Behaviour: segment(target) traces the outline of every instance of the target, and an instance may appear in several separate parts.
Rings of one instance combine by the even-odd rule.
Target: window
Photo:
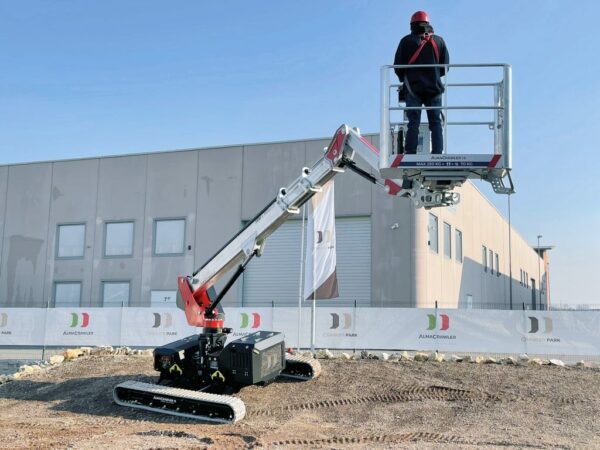
[[[154,255],[178,255],[184,253],[185,225],[185,219],[164,219],[164,220],[155,220],[154,239]]]
[[[444,255],[449,258],[451,258],[451,227],[448,223],[444,222]]]
[[[482,246],[482,265],[485,273],[488,269],[487,262],[487,250],[486,246]]]
[[[105,241],[104,256],[133,256],[133,244],[134,222],[107,222],[105,225]]]
[[[489,263],[492,276],[494,273],[494,254],[492,250],[490,248],[489,253]]]
[[[102,301],[104,307],[120,307],[129,305],[130,289],[130,283],[127,281],[106,281],[102,283]]]
[[[172,306],[176,304],[176,291],[160,290],[152,290],[151,293],[151,307],[168,307]]]
[[[54,307],[79,307],[81,298],[81,282],[55,282],[54,287]]]
[[[429,241],[429,246],[432,251],[438,253],[438,217],[433,214],[429,213],[429,223],[428,227]]]
[[[520,285],[523,286],[523,271],[524,270],[520,269]]]
[[[462,262],[463,258],[462,247],[462,233],[459,229],[455,229],[455,255],[456,259],[458,262]]]
[[[499,278],[500,275],[499,260],[499,256],[496,252],[495,255],[495,260],[496,270],[496,274]]]
[[[85,240],[85,224],[67,224],[63,225],[58,225],[56,257],[59,258],[81,258],[84,256]]]

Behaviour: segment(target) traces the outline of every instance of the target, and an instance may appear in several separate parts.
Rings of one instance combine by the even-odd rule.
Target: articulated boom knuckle
[[[212,304],[205,288],[201,287],[193,291],[187,276],[185,277],[178,277],[178,296],[177,303],[179,307],[183,306],[188,324],[194,326],[203,327],[205,320],[205,309]]]
[[[346,141],[349,132],[349,128],[347,125],[343,125],[338,128],[330,144],[327,148],[326,157],[328,159],[335,165],[336,165],[343,155]]]

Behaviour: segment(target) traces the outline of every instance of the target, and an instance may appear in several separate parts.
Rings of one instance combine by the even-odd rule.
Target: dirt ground
[[[154,382],[151,357],[112,355],[84,357],[0,386],[0,448],[148,449],[219,448],[409,448],[430,449],[453,448],[600,448],[600,370],[542,366],[513,366],[461,363],[358,361],[324,360],[321,378],[307,382],[285,381],[245,388],[237,395],[246,403],[247,417],[235,425],[214,425],[117,406],[112,400],[112,386],[129,379]]]

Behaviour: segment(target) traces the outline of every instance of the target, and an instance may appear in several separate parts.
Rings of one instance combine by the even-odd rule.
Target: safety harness
[[[439,49],[435,40],[432,33],[424,33],[421,37],[421,42],[417,49],[408,62],[409,65],[414,63],[420,54],[422,50],[427,43],[431,43],[434,51],[436,63],[439,63]]]
[[[414,63],[420,54],[422,50],[427,43],[431,43],[434,51],[435,60],[436,64],[439,63],[439,49],[437,43],[433,37],[433,33],[425,33],[421,35],[421,41],[418,47],[414,53],[408,61],[408,66]],[[416,96],[412,90],[408,81],[408,78],[405,78],[403,85],[410,94],[416,97]],[[405,101],[405,92],[400,88],[398,89],[399,99],[400,102]]]

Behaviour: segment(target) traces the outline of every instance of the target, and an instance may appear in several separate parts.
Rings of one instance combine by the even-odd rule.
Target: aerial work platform
[[[385,179],[402,180],[402,189],[399,194],[409,196],[417,207],[427,208],[457,204],[461,197],[453,189],[460,186],[468,179],[477,179],[489,182],[496,193],[509,195],[515,191],[510,175],[512,160],[511,67],[507,64],[456,64],[444,65],[454,73],[465,69],[472,78],[478,69],[493,73],[494,81],[473,81],[454,83],[447,83],[448,74],[443,78],[445,90],[441,107],[408,107],[397,99],[397,92],[402,84],[389,81],[395,68],[404,69],[445,66],[439,64],[427,65],[388,65],[381,68],[381,114],[379,167],[381,176]],[[404,154],[404,138],[407,128],[406,111],[415,110],[425,111],[429,109],[441,109],[445,118],[443,122],[444,154],[431,154],[430,134],[427,122],[420,125],[419,132],[419,143],[416,154]],[[449,125],[462,127],[462,132],[470,132],[476,128],[486,127],[493,135],[493,143],[483,145],[475,140],[475,145],[463,136],[459,144],[448,142],[448,129]],[[448,92],[462,88],[486,89],[490,99],[485,104],[449,104]],[[487,112],[491,117],[463,120],[447,120],[450,111],[454,114],[459,112],[482,114]],[[462,153],[469,145],[482,150],[477,153]]]

